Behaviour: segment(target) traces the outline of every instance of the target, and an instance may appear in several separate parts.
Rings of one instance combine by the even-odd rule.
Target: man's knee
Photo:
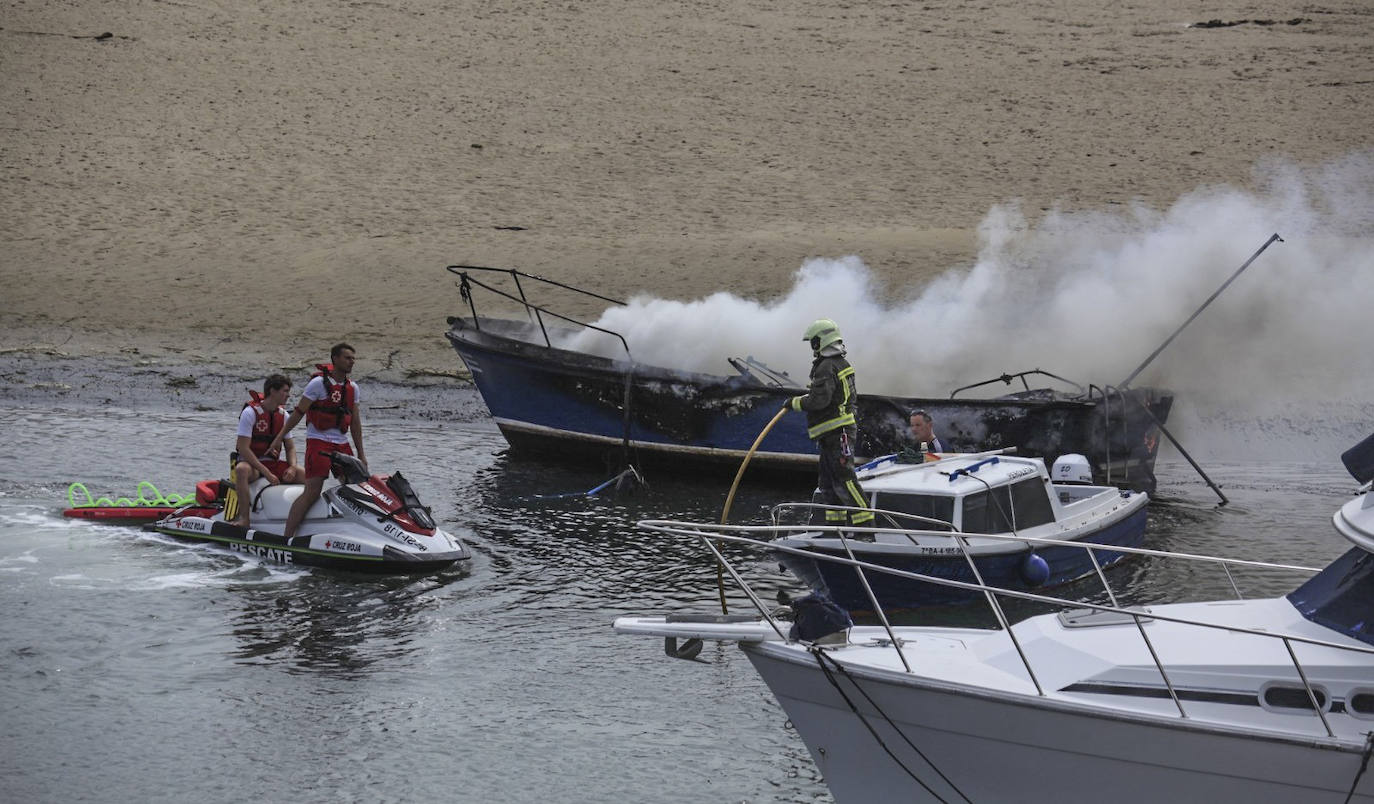
[[[234,466],[235,477],[246,482],[251,482],[254,478],[255,473],[252,466],[246,462],[241,461]]]

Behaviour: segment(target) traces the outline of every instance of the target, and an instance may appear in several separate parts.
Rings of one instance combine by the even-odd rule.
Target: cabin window
[[[1017,530],[1054,522],[1054,514],[1048,495],[1048,485],[1041,477],[1034,477],[1013,484],[1011,494],[1014,507],[1013,513]]]
[[[969,495],[964,498],[963,507],[962,532],[967,533],[1004,533],[1012,530],[1011,513],[1011,501],[1008,487],[1004,486]]]
[[[874,508],[953,523],[954,498],[950,497],[880,492],[874,495]],[[923,520],[894,516],[897,527],[923,530],[940,529],[937,525]],[[885,516],[879,514],[876,524],[881,527],[889,527],[893,523]]]
[[[1313,711],[1312,702],[1305,687],[1301,686],[1282,684],[1273,684],[1262,690],[1261,699],[1266,708],[1282,710],[1305,710],[1309,712]],[[1325,691],[1318,687],[1313,687],[1312,691],[1318,704],[1324,711],[1327,707],[1327,696]]]
[[[1369,688],[1350,692],[1347,708],[1355,717],[1367,718],[1374,718],[1374,691]]]

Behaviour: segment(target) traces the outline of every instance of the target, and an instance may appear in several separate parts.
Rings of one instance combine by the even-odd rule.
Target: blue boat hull
[[[1035,592],[1070,582],[1094,574],[1095,569],[1088,551],[1083,548],[1053,545],[1039,547],[1034,552],[1046,561],[1049,569],[1048,578],[1039,584],[1030,583],[1023,568],[1031,550],[974,558],[984,584],[1006,589]],[[841,606],[853,612],[871,612],[873,607],[853,568],[830,561],[817,561],[788,553],[779,555],[781,564],[815,590],[825,592]],[[962,603],[984,599],[982,594],[898,577],[885,573],[868,571],[865,576],[885,611]],[[965,556],[898,556],[856,553],[859,560],[907,572],[971,583],[977,582]],[[1146,524],[1146,506],[1082,539],[1088,542],[1127,547],[1139,547],[1143,541]],[[1124,560],[1130,554],[1103,550],[1097,552],[1097,559],[1104,569]],[[843,555],[837,552],[812,548],[822,554]]]
[[[450,318],[449,340],[472,373],[474,384],[513,450],[555,458],[594,457],[613,467],[629,462],[648,468],[681,469],[707,464],[736,466],[778,411],[800,390],[763,384],[751,376],[723,377],[689,373],[573,352],[529,341],[529,325],[518,322]],[[970,452],[1016,446],[1020,453],[1044,457],[1048,464],[1064,452],[1088,455],[1100,482],[1149,492],[1154,486],[1153,468],[1158,430],[1142,405],[1162,422],[1167,417],[1173,396],[1150,390],[1131,390],[1141,406],[1116,397],[1109,406],[1090,399],[1070,399],[1043,392],[989,399],[956,400],[859,395],[859,456],[873,457],[897,452],[910,444],[907,418],[911,409],[923,408],[937,418],[946,451]],[[760,469],[814,473],[817,453],[800,415],[784,416],[760,443],[751,465]]]

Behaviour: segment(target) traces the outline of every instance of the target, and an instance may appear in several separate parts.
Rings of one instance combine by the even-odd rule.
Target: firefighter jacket
[[[839,428],[856,425],[855,407],[857,396],[855,372],[842,354],[816,357],[810,372],[810,386],[808,394],[791,398],[790,405],[792,410],[805,412],[807,416],[808,436],[813,440],[826,433]]]

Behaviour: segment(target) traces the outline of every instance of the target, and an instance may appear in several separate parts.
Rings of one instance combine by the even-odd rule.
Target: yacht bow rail
[[[1013,598],[1068,609],[1087,609],[1131,618],[1181,718],[1189,717],[1179,695],[1144,626],[1145,621],[1162,621],[1277,640],[1283,645],[1308,696],[1308,700],[1329,737],[1336,738],[1320,701],[1294,649],[1295,643],[1374,656],[1374,647],[1349,645],[1292,634],[1283,634],[1195,620],[1117,605],[1113,594],[1113,605],[1070,600],[1034,593],[991,586],[983,583],[965,544],[969,535],[939,531],[930,534],[958,539],[978,582],[967,582],[899,570],[855,559],[845,532],[890,532],[890,529],[830,526],[731,525],[646,519],[637,523],[641,529],[700,540],[783,642],[791,642],[788,632],[721,550],[720,544],[730,544],[774,553],[786,553],[854,568],[895,653],[908,673],[912,672],[899,639],[868,582],[866,573],[874,572],[947,587],[982,593],[1001,627],[1006,632],[1039,696],[1046,694],[998,598]],[[987,534],[977,534],[977,538],[1004,539],[1017,542],[1084,548],[1090,552],[1105,587],[1106,578],[1094,555],[1096,550],[1139,554],[1184,561],[1197,561],[1281,571],[1315,573],[1320,570],[1302,566],[1053,539]],[[846,548],[847,558],[778,544],[771,540],[788,532],[833,532]]]

